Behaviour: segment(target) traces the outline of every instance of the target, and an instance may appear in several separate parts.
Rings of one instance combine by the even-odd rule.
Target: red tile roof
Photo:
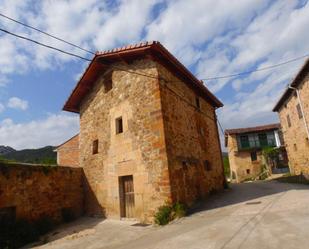
[[[207,88],[203,83],[199,80],[182,64],[162,45],[156,41],[151,42],[145,42],[105,51],[101,52],[97,52],[93,59],[89,64],[83,75],[78,82],[64,106],[63,110],[79,113],[79,105],[83,99],[92,88],[97,78],[101,75],[103,70],[106,70],[111,63],[118,61],[129,59],[143,58],[147,55],[151,55],[157,61],[175,73],[177,77],[184,81],[184,82],[197,91],[200,96],[203,97],[215,107],[222,107],[223,105]]]
[[[281,127],[279,122],[274,124],[271,124],[259,126],[253,127],[242,128],[230,129],[225,130],[225,134],[228,135],[238,134],[247,133],[255,132],[266,131],[278,129]]]
[[[309,71],[309,59],[307,59],[302,67],[290,85],[291,86],[297,88],[301,83],[304,78],[308,75]],[[283,105],[289,97],[293,94],[295,90],[290,88],[287,88],[281,97],[278,101],[273,109],[274,112],[278,112]]]

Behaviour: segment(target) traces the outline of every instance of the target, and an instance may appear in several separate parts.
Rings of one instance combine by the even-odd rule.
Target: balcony
[[[261,149],[267,147],[276,147],[276,143],[275,139],[269,139],[265,140],[254,140],[248,141],[250,140],[244,141],[246,140],[240,140],[238,144],[238,150],[246,150],[257,149]]]

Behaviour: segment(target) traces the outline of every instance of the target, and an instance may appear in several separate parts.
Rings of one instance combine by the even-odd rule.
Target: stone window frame
[[[198,96],[196,96],[195,99],[195,104],[197,109],[200,110],[201,109],[201,105],[200,100]]]
[[[296,106],[297,111],[299,119],[303,118],[303,116],[300,104],[298,103]]]
[[[123,119],[121,115],[120,117],[116,118],[115,121],[115,127],[116,135],[121,134],[124,132],[123,125]]]
[[[111,71],[104,77],[103,81],[104,89],[104,93],[107,93],[112,90],[113,86],[112,75],[112,71]]]
[[[212,166],[209,160],[204,160],[204,167],[206,171],[212,171]]]
[[[286,117],[287,121],[288,127],[291,127],[291,121],[289,113]]]
[[[97,139],[95,140],[93,140],[92,145],[92,153],[93,155],[98,154],[99,140]]]

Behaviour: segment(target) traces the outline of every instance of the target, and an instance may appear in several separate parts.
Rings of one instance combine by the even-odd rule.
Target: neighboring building
[[[79,136],[80,164],[83,168],[87,182],[85,205],[86,213],[92,215],[103,215],[114,218],[135,217],[142,221],[151,221],[158,207],[166,203],[179,201],[191,205],[194,201],[207,196],[209,192],[223,188],[224,181],[223,164],[216,120],[216,109],[224,106],[201,82],[158,42],[152,42],[129,46],[96,54],[65,104],[64,110],[80,113],[80,132]]]
[[[309,122],[309,59],[308,59],[288,88],[285,91],[275,106],[273,111],[278,112],[282,128],[285,144],[289,159],[290,171],[295,174],[303,174],[309,177]]]
[[[279,148],[282,144],[282,136],[280,136],[280,124],[270,124],[261,126],[245,128],[234,129],[230,129],[225,131],[225,145],[228,149],[229,163],[230,163],[231,179],[236,182],[241,182],[247,179],[251,179],[257,177],[262,171],[263,164],[265,164],[264,159],[262,153],[262,149],[266,147],[275,147]],[[283,148],[279,155],[280,163],[285,164],[287,163],[287,159]]]
[[[65,142],[60,145],[56,147],[55,151],[57,152],[57,165],[62,166],[80,167],[79,166],[79,134],[77,134]]]

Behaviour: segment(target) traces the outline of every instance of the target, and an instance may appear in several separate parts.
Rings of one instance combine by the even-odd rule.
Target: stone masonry
[[[157,60],[153,53],[162,53],[166,51],[158,42],[139,46],[146,50],[141,53],[138,46],[106,52],[103,57],[108,62],[106,67],[102,68],[93,62],[86,71],[79,84],[89,84],[86,78],[96,79],[91,88],[83,88],[78,85],[65,105],[64,109],[80,113],[80,134],[79,138],[80,158],[80,166],[84,169],[87,186],[85,205],[87,215],[102,215],[114,218],[121,219],[121,178],[125,176],[133,176],[134,188],[134,217],[143,222],[151,222],[154,214],[160,205],[180,201],[189,205],[198,199],[205,197],[209,192],[222,189],[224,180],[222,160],[215,113],[215,108],[222,105],[219,101],[214,105],[215,97],[209,93],[209,97],[204,97],[186,81],[180,79],[171,67],[170,61],[166,62],[169,66]],[[122,132],[117,133],[117,121],[120,117],[122,121]],[[117,60],[110,61],[108,55],[118,55]],[[128,58],[121,54],[128,51]],[[77,98],[81,99],[76,108]],[[200,99],[197,107],[196,98]],[[152,77],[144,77],[145,73]],[[89,89],[85,95],[84,89]],[[181,65],[177,60],[177,66]],[[94,149],[98,144],[98,150]]]
[[[62,222],[62,213],[64,209],[69,210],[73,216],[79,217],[83,212],[83,174],[82,169],[74,168],[50,166],[39,166],[16,164],[8,164],[0,163],[0,218],[8,211],[13,210],[16,214],[16,219],[26,219],[30,221],[35,221],[41,218],[50,218],[57,222]]]
[[[302,173],[308,177],[309,177],[309,140],[304,121],[309,125],[309,60],[307,60],[303,67],[297,75],[291,85],[298,89],[302,106],[303,107],[304,115],[300,115],[300,107],[296,107],[299,103],[295,89],[287,89],[273,110],[278,112],[282,128],[284,139],[289,160],[290,171],[297,175]]]
[[[229,162],[230,164],[231,178],[232,180],[238,182],[242,182],[247,179],[256,177],[257,176],[261,173],[261,170],[263,162],[263,157],[262,152],[261,150],[256,152],[257,154],[257,159],[256,161],[252,161],[250,151],[240,151],[239,152],[237,143],[236,134],[232,134],[234,135],[229,135],[228,140],[228,145],[227,143],[228,151]]]
[[[62,144],[58,146],[55,150],[57,153],[57,165],[62,166],[80,167],[79,166],[79,134],[77,134]]]

